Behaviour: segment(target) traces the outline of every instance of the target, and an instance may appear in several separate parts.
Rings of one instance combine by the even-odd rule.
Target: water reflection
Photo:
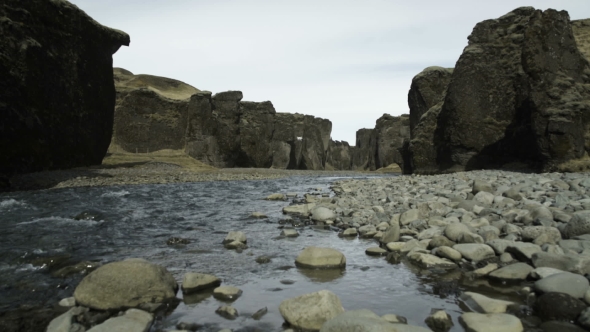
[[[312,282],[321,283],[331,282],[343,277],[347,272],[343,269],[314,269],[298,268],[298,271]]]

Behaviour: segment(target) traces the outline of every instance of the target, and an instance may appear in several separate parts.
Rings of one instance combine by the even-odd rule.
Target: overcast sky
[[[568,11],[572,19],[590,18],[590,0],[504,0],[484,1],[462,0],[424,0],[420,1],[382,0],[141,0],[70,0],[100,23],[127,32],[131,37],[131,47],[122,47],[114,56],[114,66],[124,68],[136,74],[148,74],[169,77],[183,81],[199,89],[213,91],[241,90],[248,101],[271,101],[278,112],[303,113],[329,119],[333,125],[332,136],[333,140],[344,140],[354,145],[356,131],[361,128],[373,128],[377,119],[384,113],[395,115],[408,113],[407,96],[412,77],[428,66],[454,67],[475,24],[486,19],[497,18],[520,6],[533,6],[539,9],[551,8]]]

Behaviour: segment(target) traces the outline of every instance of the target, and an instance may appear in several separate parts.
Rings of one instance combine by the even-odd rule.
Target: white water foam
[[[27,206],[27,204],[23,201],[18,201],[14,199],[11,198],[6,200],[0,201],[0,210],[10,210],[14,208],[23,207]]]
[[[92,226],[100,224],[105,221],[83,220],[74,220],[74,219],[55,216],[50,216],[52,217],[47,217],[35,219],[30,221],[23,222],[16,224],[19,226],[28,225],[38,223],[51,224],[55,225],[82,226]]]
[[[130,194],[130,192],[125,190],[120,190],[122,191],[110,191],[102,194],[101,197],[122,197]]]

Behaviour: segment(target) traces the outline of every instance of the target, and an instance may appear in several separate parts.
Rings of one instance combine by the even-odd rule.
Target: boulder
[[[123,261],[110,263],[102,266],[89,274],[79,283],[74,292],[74,296],[78,304],[98,310],[118,310],[122,308],[133,308],[145,303],[160,303],[174,299],[178,286],[174,278],[164,267],[150,263],[142,259],[128,259]]]
[[[311,219],[315,221],[320,221],[335,220],[336,218],[336,214],[332,210],[322,206],[314,208],[311,212]]]
[[[542,267],[549,267],[565,271],[584,275],[590,273],[590,257],[582,255],[570,255],[555,253],[543,252],[539,252],[532,255],[532,263],[535,268]]]
[[[199,273],[189,272],[184,275],[182,283],[182,289],[183,293],[188,294],[192,293],[209,288],[213,288],[218,286],[221,284],[221,280],[213,275]]]
[[[432,309],[430,314],[425,320],[427,326],[431,328],[435,332],[446,332],[450,330],[454,325],[451,318],[444,310],[436,309]]]
[[[523,325],[517,317],[507,314],[501,313],[491,314],[469,313],[464,313],[459,317],[459,321],[466,331],[475,332],[493,332],[497,331],[508,332],[520,332],[524,331]]]
[[[234,301],[238,298],[240,297],[243,292],[243,291],[236,287],[232,286],[222,286],[215,288],[213,291],[213,296],[219,299],[226,301]]]
[[[227,244],[236,241],[243,243],[247,243],[247,239],[245,234],[243,232],[239,231],[230,231],[225,238],[222,243],[223,244]]]
[[[570,220],[563,229],[563,236],[567,239],[586,234],[590,234],[590,211],[585,210],[581,211],[575,213]]]
[[[566,273],[559,273],[548,276],[535,282],[534,287],[535,291],[542,293],[549,293],[551,292],[564,293],[576,298],[580,299],[584,297],[590,286],[588,279],[582,275],[565,272]]]
[[[0,126],[0,179],[16,174],[45,170],[100,165],[106,153],[111,140],[115,102],[115,93],[112,68],[112,55],[123,45],[129,45],[130,39],[126,33],[99,24],[75,5],[67,1],[33,0],[29,1],[7,0],[0,9],[0,16],[4,22],[0,42],[2,53],[0,64],[0,112],[2,119]]]
[[[297,297],[282,301],[279,306],[279,310],[284,319],[292,326],[299,329],[317,331],[321,329],[323,324],[345,311],[338,297],[333,293],[327,290],[320,290],[322,291],[302,295]]]
[[[564,293],[549,292],[542,295],[536,300],[533,307],[535,315],[546,321],[556,320],[563,321],[575,321],[582,311],[586,309],[587,305],[582,301]]]
[[[530,273],[533,269],[533,267],[525,263],[517,263],[508,265],[492,272],[488,276],[493,279],[508,282],[517,282],[526,280]]]
[[[468,307],[477,312],[482,313],[504,313],[511,307],[517,307],[518,305],[513,302],[493,299],[483,295],[471,292],[465,292],[459,297]]]
[[[344,255],[337,250],[330,248],[326,248],[310,246],[304,249],[297,257],[295,261],[295,264],[300,267],[307,268],[344,268],[346,265],[346,259]]]
[[[468,260],[477,262],[495,256],[494,250],[489,246],[485,244],[473,243],[469,244],[457,244],[451,247],[461,253],[462,256]]]
[[[124,315],[110,318],[100,324],[95,326],[88,330],[88,332],[108,332],[117,331],[140,332],[144,332],[149,329],[153,320],[153,315],[144,311],[136,309],[128,309]]]
[[[321,327],[320,332],[344,332],[367,331],[392,332],[396,332],[398,331],[395,326],[371,311],[366,309],[356,310],[346,311],[325,322]]]
[[[436,256],[430,254],[418,252],[412,252],[408,254],[408,259],[413,263],[424,269],[437,268],[450,269],[458,267],[455,263],[446,259],[440,258]]]

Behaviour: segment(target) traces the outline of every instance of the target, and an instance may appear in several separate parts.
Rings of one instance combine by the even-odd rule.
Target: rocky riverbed
[[[118,263],[131,289],[139,289],[151,276],[136,266],[161,272],[152,273],[165,290],[151,296],[143,303],[121,304],[126,294],[101,285],[115,285],[121,273],[106,273],[112,264],[107,264],[88,275],[64,305],[73,307],[53,325],[64,321],[80,330],[92,327],[91,331],[102,331],[125,321],[140,322],[137,332],[148,329],[166,331],[177,329],[217,331],[226,327],[236,331],[275,331],[305,329],[328,331],[428,331],[521,331],[582,331],[590,329],[590,295],[588,277],[590,265],[590,177],[583,173],[530,174],[500,171],[476,171],[434,176],[403,176],[356,179],[310,179],[319,183],[331,183],[331,192],[308,184],[300,188],[296,197],[287,187],[274,186],[274,192],[265,191],[270,201],[261,206],[250,223],[231,222],[223,226],[213,226],[211,236],[219,239],[206,245],[213,251],[207,256],[210,264],[190,263],[178,257],[190,254],[176,251],[172,260],[162,252],[146,257],[138,249],[112,256],[109,261],[121,261],[126,257],[145,257],[151,262],[134,260]],[[107,296],[100,301],[114,303],[110,308],[88,300]],[[270,246],[265,245],[273,232],[277,236]],[[182,236],[168,240],[181,244]],[[199,280],[209,280],[204,287]],[[281,327],[278,321],[288,322]]]

